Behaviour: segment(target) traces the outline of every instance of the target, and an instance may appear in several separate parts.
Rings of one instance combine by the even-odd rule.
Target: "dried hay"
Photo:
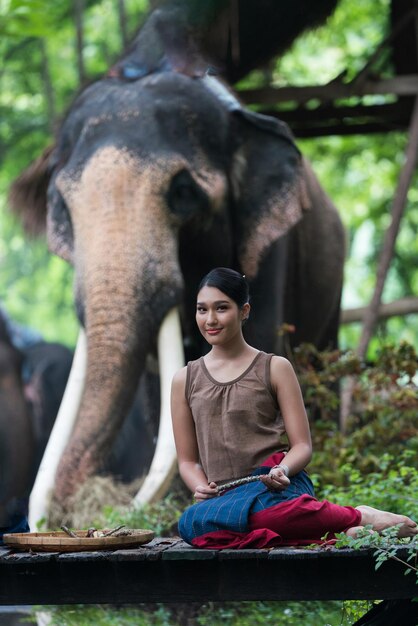
[[[101,528],[105,523],[105,516],[103,512],[105,507],[114,507],[120,509],[126,508],[128,510],[131,506],[133,498],[144,479],[139,479],[129,484],[125,484],[109,476],[94,476],[85,481],[71,499],[68,508],[64,509],[59,501],[53,499],[50,505],[48,524],[48,528],[56,528],[64,524],[70,527],[82,529],[94,525]]]

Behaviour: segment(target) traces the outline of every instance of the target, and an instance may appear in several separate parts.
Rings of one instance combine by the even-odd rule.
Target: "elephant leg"
[[[142,376],[133,403],[120,432],[112,448],[109,459],[104,468],[104,473],[112,475],[126,483],[146,475],[151,464],[158,435],[158,431],[160,408],[160,400],[158,368],[157,358],[155,357],[155,372],[147,366]]]

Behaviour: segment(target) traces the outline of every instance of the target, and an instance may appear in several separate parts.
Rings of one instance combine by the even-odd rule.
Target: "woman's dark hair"
[[[232,269],[222,267],[218,267],[210,271],[201,281],[198,288],[198,292],[205,286],[216,288],[233,300],[238,306],[240,308],[250,300],[248,284],[244,276]]]

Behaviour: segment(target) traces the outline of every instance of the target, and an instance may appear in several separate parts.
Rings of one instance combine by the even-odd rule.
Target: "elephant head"
[[[287,236],[312,205],[304,163],[287,127],[277,120],[245,110],[225,87],[213,77],[188,75],[170,70],[132,74],[132,55],[117,65],[117,71],[88,87],[73,104],[59,132],[55,146],[15,182],[11,194],[12,205],[21,209],[25,221],[37,223],[34,215],[45,219],[50,249],[75,266],[75,305],[87,339],[87,374],[77,422],[58,469],[56,484],[56,497],[65,501],[85,478],[99,469],[131,404],[139,378],[156,347],[156,335],[167,312],[179,305],[187,354],[194,359],[204,350],[194,326],[194,296],[200,276],[216,265],[233,266],[248,277],[253,294],[254,321],[249,319],[246,336],[260,349],[275,350],[279,323],[285,319],[286,276],[293,265],[288,260],[292,243]],[[338,311],[340,276],[333,285],[324,285],[324,291],[334,292],[320,304],[329,308],[314,331],[323,338],[327,332],[327,320]],[[321,218],[310,233],[317,238],[316,228],[325,228],[325,218]],[[324,214],[335,213],[329,202],[322,202]],[[288,305],[296,312],[299,291]],[[325,239],[319,244],[321,257],[327,246]],[[319,307],[317,299],[309,305]]]

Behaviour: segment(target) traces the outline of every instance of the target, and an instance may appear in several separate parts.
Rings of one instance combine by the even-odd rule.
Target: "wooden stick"
[[[61,528],[66,534],[73,538],[79,538],[77,534],[72,531],[67,527],[64,525],[62,525]]]
[[[119,530],[125,527],[125,525],[123,524],[103,534],[103,537],[107,537],[113,534]]]

